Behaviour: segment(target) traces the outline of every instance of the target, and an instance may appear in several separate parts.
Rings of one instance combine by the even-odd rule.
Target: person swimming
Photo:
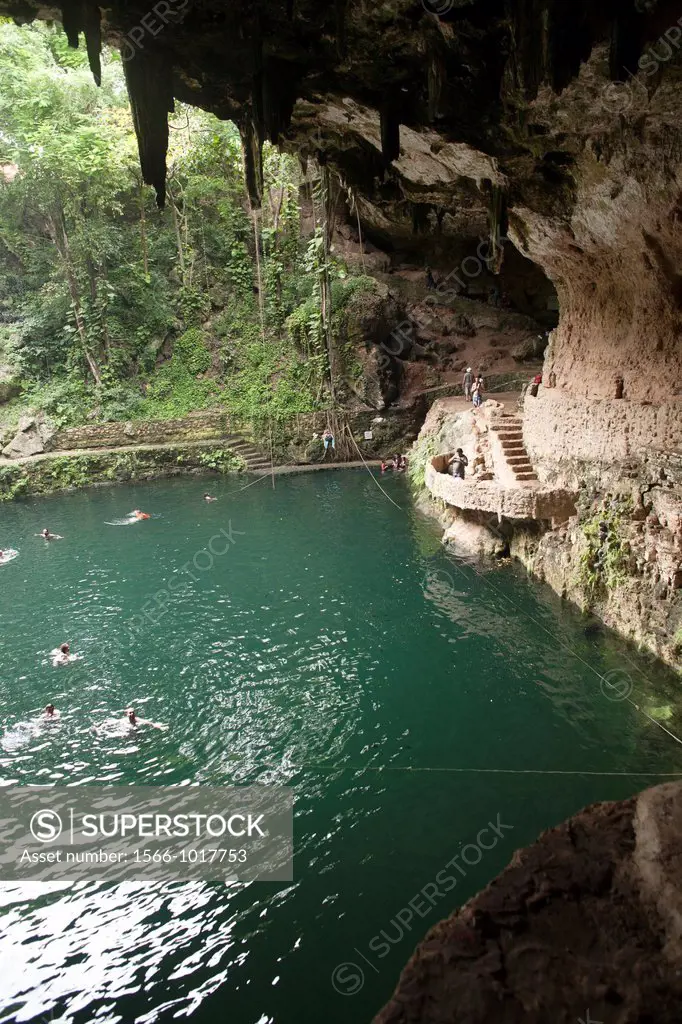
[[[60,535],[52,534],[47,527],[41,533],[36,535],[41,537],[47,541],[63,539]]]
[[[44,710],[44,719],[53,721],[56,720],[60,717],[60,713],[55,708],[54,704],[48,703]]]
[[[149,726],[161,730],[165,730],[167,726],[144,719],[138,717],[134,708],[132,706],[126,710],[127,722],[132,728],[137,728],[141,726]]]
[[[67,665],[72,660],[76,658],[70,654],[70,647],[69,643],[63,643],[60,647],[53,650],[51,654],[53,666]]]
[[[214,502],[218,499],[213,496],[212,496],[208,493],[203,494],[203,499],[207,502]]]
[[[141,511],[138,509],[132,511],[129,515],[130,518],[134,518],[138,520],[146,520],[150,519],[150,515]]]

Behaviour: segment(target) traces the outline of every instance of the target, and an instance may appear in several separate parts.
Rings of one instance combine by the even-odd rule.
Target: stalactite
[[[489,209],[490,253],[486,261],[491,272],[497,275],[501,270],[504,258],[504,241],[508,228],[507,201],[504,191],[497,185],[491,183],[491,196]]]
[[[143,181],[156,189],[158,206],[163,207],[165,201],[166,157],[168,146],[168,113],[174,110],[172,90],[172,70],[165,57],[149,48],[139,51],[123,65],[133,121],[137,137]]]
[[[97,86],[101,85],[101,52],[102,48],[101,27],[101,13],[98,5],[87,2],[84,6],[84,30],[86,42],[86,49],[90,68]]]
[[[440,102],[445,75],[445,70],[443,62],[440,56],[431,55],[428,62],[427,82],[428,86],[428,113],[429,121],[433,122],[438,118]]]
[[[593,42],[590,30],[587,6],[583,4],[555,3],[549,10],[548,15],[547,44],[549,79],[553,89],[558,93],[562,92],[578,73],[582,62],[588,59],[592,49]]]
[[[619,6],[615,11],[612,28],[609,62],[610,68],[610,77],[617,81],[624,81],[637,70],[637,63],[642,52],[645,18],[632,5]]]
[[[67,37],[68,45],[72,48],[77,49],[79,44],[79,35],[84,29],[84,24],[83,5],[82,0],[62,0],[61,8],[62,12],[62,23],[64,31]]]
[[[412,226],[413,234],[423,234],[427,232],[429,224],[429,215],[431,208],[429,204],[423,204],[411,203],[412,221]]]
[[[507,0],[508,13],[512,29],[512,43],[516,86],[522,91],[528,100],[535,99],[546,73],[547,39],[547,0]]]
[[[263,63],[260,78],[261,101],[260,106],[264,135],[274,144],[278,143],[289,128],[296,98],[298,81],[293,65],[286,61],[271,58]]]
[[[335,14],[336,44],[339,57],[343,57],[346,52],[346,32],[345,27],[347,0],[335,0],[334,4]]]
[[[400,125],[399,116],[392,102],[389,98],[383,105],[380,111],[380,124],[382,153],[385,163],[388,164],[399,158],[400,153]]]
[[[252,209],[256,210],[261,208],[263,190],[262,137],[252,117],[248,117],[239,124],[239,128],[242,142],[245,171],[245,181]]]

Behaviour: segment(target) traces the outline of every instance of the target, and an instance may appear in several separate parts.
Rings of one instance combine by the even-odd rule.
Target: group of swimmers
[[[405,455],[397,455],[397,454],[387,461],[382,460],[381,465],[381,472],[382,474],[389,470],[400,472],[405,471],[407,467],[407,459]]]
[[[165,725],[141,718],[137,715],[134,706],[125,710],[125,717],[122,722],[130,727],[137,728],[144,726],[149,726],[161,730],[168,729]],[[59,712],[53,703],[48,703],[45,708],[43,717],[45,721],[57,721],[61,717]]]

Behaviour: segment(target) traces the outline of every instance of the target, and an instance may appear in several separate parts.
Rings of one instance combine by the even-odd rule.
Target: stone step
[[[528,465],[532,465],[527,453],[520,453],[506,456],[506,460],[509,465],[516,467],[521,464]]]
[[[521,473],[515,474],[516,480],[520,482],[534,481],[538,481],[537,475],[533,472],[525,472]]]
[[[524,452],[526,451],[525,446],[521,440],[516,441],[502,441],[502,448],[505,454],[510,453],[510,454],[519,451]]]

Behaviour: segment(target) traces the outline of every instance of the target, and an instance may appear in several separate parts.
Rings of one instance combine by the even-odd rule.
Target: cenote
[[[229,1019],[244,1024],[369,1021],[390,995],[418,939],[499,873],[517,849],[590,802],[628,797],[661,773],[682,771],[682,751],[642,710],[672,702],[669,678],[608,633],[585,630],[585,620],[512,566],[483,567],[444,552],[436,528],[416,511],[402,479],[384,483],[393,505],[366,472],[348,470],[264,479],[247,488],[233,477],[214,485],[217,503],[203,503],[201,482],[184,480],[95,490],[14,504],[2,510],[2,542],[20,551],[2,570],[2,784],[288,784],[295,789],[295,878],[291,884],[3,884],[2,1021],[164,1021],[187,1016],[205,1024]],[[187,589],[172,593],[161,616],[130,638],[123,626],[222,529],[233,532],[228,552],[186,575]],[[133,702],[168,731],[142,730],[132,739],[92,732],[93,723]],[[419,894],[489,823],[506,825],[488,851],[459,859],[455,885],[425,901]],[[29,730],[17,725],[37,718],[48,700],[63,711],[57,728]],[[67,638],[83,659],[63,669],[53,668],[48,652]],[[635,704],[599,684],[601,675],[626,672]],[[138,506],[154,518],[128,527],[106,526]],[[45,525],[65,539],[48,545],[35,536]]]

